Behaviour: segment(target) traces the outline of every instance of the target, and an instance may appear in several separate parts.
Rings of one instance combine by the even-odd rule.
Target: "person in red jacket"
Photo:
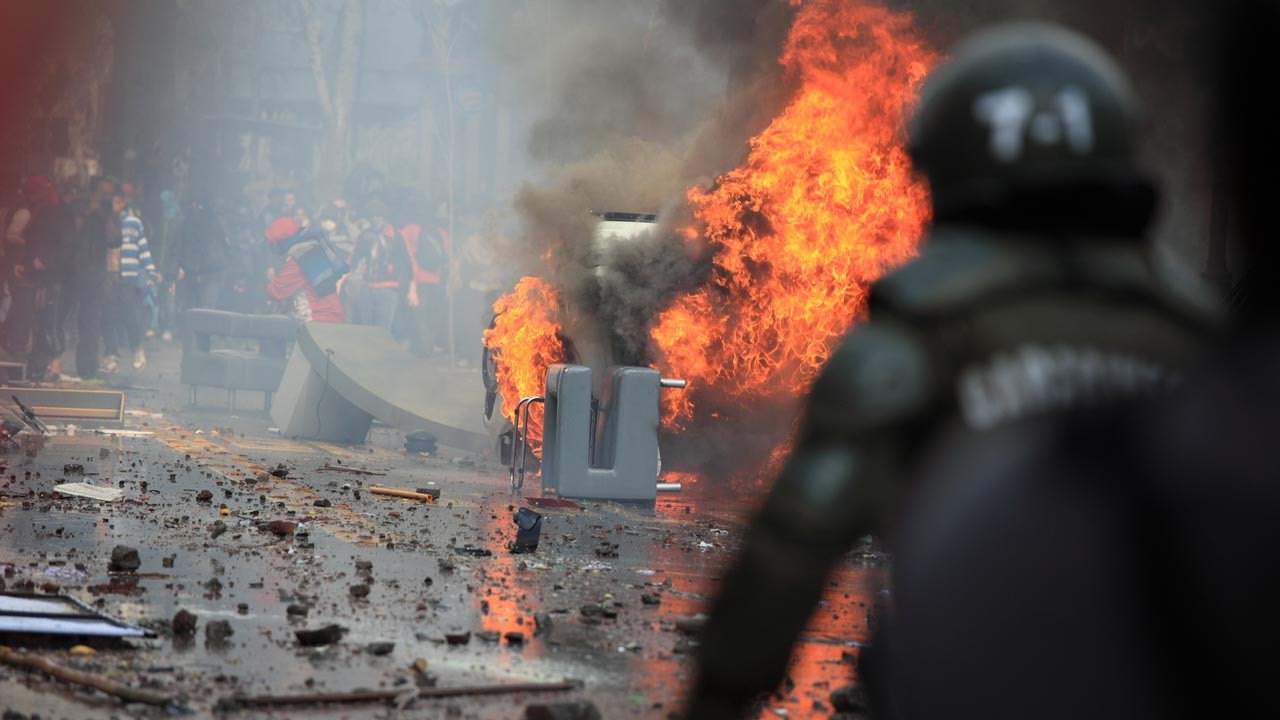
[[[340,279],[334,271],[320,241],[310,234],[302,234],[295,219],[286,217],[275,220],[266,230],[265,236],[271,248],[286,259],[277,270],[266,290],[268,296],[284,305],[287,313],[302,322],[343,323],[344,317],[337,286]]]

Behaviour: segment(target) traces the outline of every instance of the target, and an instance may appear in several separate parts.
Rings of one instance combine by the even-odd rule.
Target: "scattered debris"
[[[142,628],[133,626],[97,612],[73,598],[63,595],[38,595],[27,593],[0,593],[0,634],[92,636],[101,637],[153,637],[153,633]]]
[[[458,554],[476,557],[491,557],[493,552],[485,548],[481,548],[470,545],[466,545],[464,546],[456,546],[452,548]]]
[[[583,506],[573,501],[559,498],[541,497],[535,498],[525,498],[525,502],[537,507],[582,510]]]
[[[366,470],[327,463],[317,470],[322,471],[337,472],[367,476],[384,476],[388,473]]]
[[[698,635],[706,624],[708,616],[700,613],[692,616],[683,616],[675,618],[675,626],[681,632],[690,635]]]
[[[189,637],[194,635],[197,627],[197,615],[181,608],[173,617],[171,623],[171,628],[175,636],[184,637]]]
[[[369,490],[372,494],[427,501],[425,502],[434,503],[435,497],[430,494],[399,489],[376,486],[370,486]]]
[[[278,464],[276,468],[272,469],[269,474],[277,478],[283,479],[288,477],[290,470],[282,464]]]
[[[850,713],[865,713],[869,711],[869,704],[866,692],[862,686],[850,686],[840,687],[830,694],[830,701],[833,707],[837,712]]]
[[[404,446],[406,453],[413,454],[435,455],[438,451],[438,438],[433,434],[425,430],[406,433]]]
[[[218,704],[221,710],[245,707],[269,707],[326,704],[345,704],[369,702],[383,702],[402,698],[407,693],[397,690],[379,690],[344,693],[280,696],[238,696],[226,699]],[[435,698],[510,694],[562,692],[577,689],[578,683],[562,682],[558,683],[536,683],[501,685],[418,688],[417,698]]]
[[[368,584],[358,584],[352,585],[349,590],[349,594],[354,598],[363,599],[367,598],[370,593],[370,588]]]
[[[103,487],[83,482],[77,483],[67,483],[55,485],[53,491],[65,495],[95,500],[103,502],[118,502],[122,500],[125,494],[123,489]]]
[[[550,614],[546,612],[539,612],[534,615],[535,627],[535,636],[549,632],[553,625],[553,622]]]
[[[516,539],[508,546],[511,552],[517,554],[523,554],[535,552],[538,548],[542,526],[542,516],[527,508],[521,508],[514,514],[514,521],[517,526]]]
[[[386,656],[391,654],[394,650],[395,646],[395,642],[374,642],[369,644],[365,647],[365,651],[369,654],[375,656]]]
[[[450,633],[445,635],[446,642],[452,646],[460,646],[469,644],[471,637],[471,632],[465,632],[463,633]]]
[[[314,630],[298,630],[294,632],[300,647],[316,647],[334,644],[339,642],[348,629],[339,625],[333,624]]]
[[[212,501],[213,494],[210,490],[205,489],[198,492],[196,496],[196,501],[198,502],[207,503]]]
[[[313,506],[321,508],[328,508],[332,506],[332,503],[329,499],[323,498],[314,501]]]
[[[261,526],[261,530],[272,534],[281,538],[294,536],[297,529],[297,524],[285,521],[271,521]]]
[[[220,536],[227,531],[227,524],[219,520],[214,520],[213,525],[209,527],[209,539],[216,540]]]
[[[155,433],[151,431],[144,431],[130,430],[111,428],[99,428],[94,431],[100,435],[129,438],[141,438],[154,436]]]
[[[525,708],[524,720],[602,720],[602,715],[595,705],[588,701],[530,705]]]
[[[27,654],[18,653],[6,647],[0,646],[0,664],[40,671],[65,682],[95,689],[128,702],[134,702],[163,707],[176,706],[175,700],[170,695],[125,686],[102,677],[64,667],[47,659]]]
[[[228,620],[217,620],[208,622],[205,627],[206,644],[216,645],[224,643],[235,633]]]
[[[127,572],[132,573],[141,567],[141,561],[137,549],[123,545],[118,545],[113,548],[109,565],[110,572]]]
[[[63,466],[63,474],[70,476],[81,476],[85,474],[85,469],[83,464],[73,463],[68,463]]]

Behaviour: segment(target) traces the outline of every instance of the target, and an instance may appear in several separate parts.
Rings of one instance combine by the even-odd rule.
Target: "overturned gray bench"
[[[482,416],[484,388],[477,371],[436,367],[411,355],[382,327],[356,325],[308,323],[299,331],[297,348],[291,356],[271,416],[283,437],[311,439],[343,444],[364,444],[373,418],[407,433],[424,430],[434,434],[442,445],[470,452],[482,452],[489,447]]]
[[[264,392],[264,409],[270,410],[273,395],[284,374],[288,354],[297,334],[298,322],[286,316],[248,315],[208,309],[192,309],[187,311],[181,366],[181,383],[190,386],[190,402],[194,405],[198,400],[197,391],[199,387],[212,387],[228,390],[228,406],[234,409],[237,390]],[[216,348],[214,338],[225,338],[240,346],[249,340],[257,344],[257,351],[229,348]]]

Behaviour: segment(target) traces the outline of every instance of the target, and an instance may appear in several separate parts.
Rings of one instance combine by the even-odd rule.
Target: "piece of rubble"
[[[198,492],[196,496],[196,501],[204,503],[205,502],[211,502],[213,494],[210,490],[206,489]]]
[[[235,633],[228,620],[217,620],[208,622],[205,627],[206,644],[219,644],[223,643]]]
[[[544,612],[539,612],[534,615],[535,627],[535,635],[549,632],[553,625],[553,622],[550,613]]]
[[[830,701],[833,707],[837,712],[856,713],[865,713],[869,711],[869,704],[866,691],[863,687],[850,685],[839,688],[833,691],[830,696]]]
[[[692,616],[685,616],[677,617],[674,622],[677,629],[681,632],[690,635],[695,635],[700,633],[705,626],[708,618],[705,614],[700,613]]]
[[[109,568],[110,572],[135,572],[141,565],[141,561],[137,549],[123,545],[118,545],[113,548]]]
[[[286,614],[290,617],[306,617],[309,613],[309,608],[303,604],[293,603],[286,608]]]
[[[332,502],[325,498],[314,500],[313,507],[328,508],[332,506]]]
[[[525,637],[523,633],[518,631],[509,631],[504,634],[504,637],[509,645],[521,645],[525,642]]]
[[[445,635],[446,642],[452,646],[458,646],[467,645],[471,639],[471,632],[465,632],[463,633],[450,633]]]
[[[530,705],[526,707],[524,716],[525,720],[602,720],[602,715],[593,703],[586,701],[579,701],[575,702],[566,702]]]
[[[386,656],[391,654],[394,650],[395,646],[395,642],[374,642],[367,645],[364,650],[369,654],[376,656]]]
[[[294,632],[300,647],[316,647],[334,644],[341,640],[347,629],[339,625],[333,624],[314,630],[298,630]]]
[[[198,620],[196,615],[184,609],[180,609],[173,617],[171,623],[171,627],[175,636],[184,637],[189,637],[195,634]]]
[[[272,521],[263,525],[261,529],[278,537],[290,537],[295,534],[297,527],[296,523],[284,521]]]
[[[370,593],[370,588],[368,584],[361,583],[359,584],[355,584],[350,587],[349,592],[352,597],[359,599],[366,599]]]
[[[210,529],[210,539],[216,539],[228,530],[226,523],[220,520],[213,523]]]
[[[510,551],[515,554],[534,553],[537,549],[539,544],[543,518],[541,515],[528,508],[520,508],[515,514],[513,519],[517,527],[517,531],[515,539],[509,546]]]
[[[488,557],[492,556],[492,552],[486,548],[481,548],[470,545],[464,546],[456,546],[452,549],[458,554],[476,557]]]

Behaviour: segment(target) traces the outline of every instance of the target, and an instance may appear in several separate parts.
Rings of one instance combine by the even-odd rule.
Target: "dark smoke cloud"
[[[522,229],[511,252],[523,262],[525,272],[549,279],[563,289],[574,307],[611,330],[629,362],[644,363],[649,323],[677,290],[693,285],[704,270],[705,256],[689,249],[669,229],[681,220],[685,190],[735,166],[747,153],[747,140],[777,114],[787,92],[777,61],[789,24],[790,6],[781,0],[645,1],[602,3],[579,0],[546,0],[514,19],[506,40],[514,71],[528,102],[539,103],[544,111],[530,132],[529,155],[546,169],[542,177],[523,186],[515,198]],[[594,238],[596,220],[588,211],[659,212],[664,222],[647,236],[599,251]],[[545,261],[548,248],[555,260]]]

